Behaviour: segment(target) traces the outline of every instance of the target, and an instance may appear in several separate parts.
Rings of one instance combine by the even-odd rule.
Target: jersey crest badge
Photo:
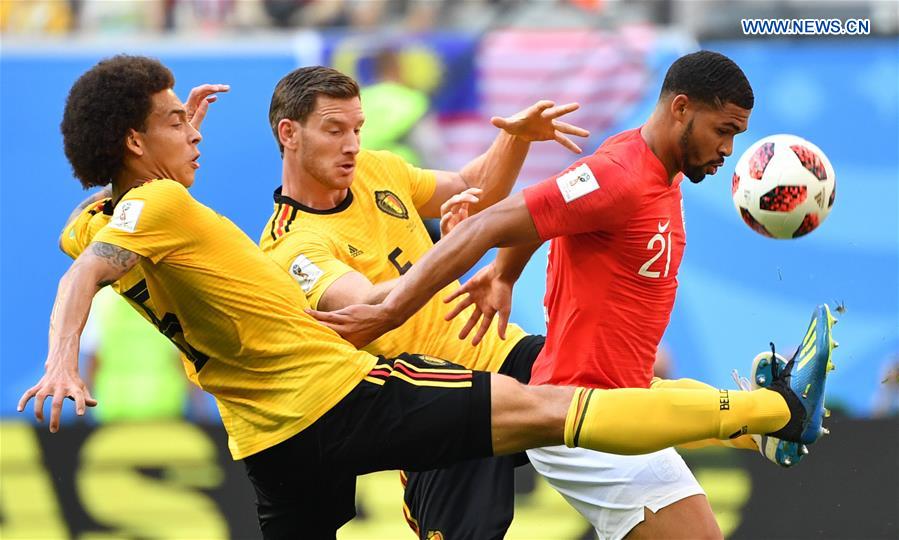
[[[408,210],[400,198],[392,192],[388,190],[379,191],[375,191],[376,206],[383,212],[393,217],[401,219],[408,219]]]
[[[144,204],[144,200],[127,200],[122,202],[117,206],[113,217],[109,223],[110,227],[132,233],[135,231]]]
[[[577,167],[557,177],[556,181],[565,202],[568,203],[596,190],[600,187],[592,171],[587,164],[582,164]]]
[[[290,269],[291,276],[298,282],[305,293],[308,294],[322,275],[324,271],[303,255],[298,255],[291,264]]]
[[[448,362],[442,359],[432,356],[424,354],[416,354],[423,362],[427,364],[432,366],[439,367],[447,366]]]

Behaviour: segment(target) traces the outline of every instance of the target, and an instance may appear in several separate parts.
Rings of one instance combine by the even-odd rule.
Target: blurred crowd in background
[[[205,68],[231,78],[252,95],[267,96],[270,83],[239,75],[245,49],[258,56],[254,69],[282,53],[249,47],[253,43],[290,43],[290,35],[315,35],[302,46],[289,46],[288,63],[328,63],[360,81],[367,119],[362,140],[364,148],[390,150],[418,166],[454,170],[488,147],[495,133],[487,120],[491,114],[509,115],[543,98],[582,103],[575,120],[594,134],[583,147],[589,152],[608,134],[639,122],[654,99],[662,71],[674,57],[706,44],[732,49],[757,88],[762,107],[752,117],[756,133],[795,130],[824,147],[838,166],[839,212],[859,187],[843,184],[852,175],[888,182],[896,151],[861,154],[878,143],[889,149],[891,133],[876,122],[896,116],[895,45],[890,66],[888,41],[899,33],[899,4],[887,1],[830,0],[825,2],[746,0],[0,0],[0,30],[7,60],[3,91],[16,87],[10,66],[21,66],[26,78],[50,77],[33,62],[32,51],[52,62],[62,50],[78,51],[81,44],[99,43],[98,51],[81,54],[114,54],[123,44],[177,42],[179,53],[191,57],[193,44],[210,44],[219,65],[197,57],[186,72],[198,76]],[[118,299],[101,296],[81,349],[89,380],[106,406],[93,417],[100,422],[138,418],[173,418],[185,412],[193,420],[212,420],[218,415],[213,402],[184,385],[174,350]],[[874,390],[873,397],[853,395],[854,384],[846,379],[833,405],[849,396],[854,412],[886,416],[899,410],[899,366],[894,345],[877,343],[878,334],[856,340],[861,356],[874,358],[880,367],[867,369],[865,388]],[[729,367],[717,365],[714,352],[727,342],[718,331],[690,327],[706,317],[675,314],[665,357],[684,358],[668,371],[706,378],[725,385]],[[742,18],[869,18],[872,36],[840,42],[840,37],[745,38],[737,21]],[[535,182],[566,167],[572,156],[557,147],[535,145],[522,172],[522,183]],[[835,277],[807,278],[801,287],[818,302],[824,300],[815,290],[844,290],[866,298],[872,291],[838,271]],[[826,248],[841,257],[867,254],[851,232],[857,224],[830,224]],[[543,331],[538,294],[518,295],[514,319],[535,332]],[[695,251],[705,230],[715,230],[719,201],[692,199],[704,205],[701,226],[691,230]],[[841,138],[871,107],[880,111],[860,133],[881,134],[868,143]],[[715,296],[714,290],[691,292],[688,276],[678,301],[683,313]],[[759,279],[726,283],[728,296],[743,289],[763,290],[772,298],[784,299],[771,284]],[[717,277],[733,275],[711,250],[690,257]],[[227,207],[234,199],[223,194],[220,205],[252,235],[253,221],[246,210]],[[518,290],[540,291],[544,272],[538,266],[524,276]],[[783,247],[790,258],[810,257],[816,247],[795,244]],[[230,128],[245,130],[247,141],[265,141],[268,135],[253,136],[258,126],[239,128],[242,117],[233,115]],[[884,321],[896,317],[852,297],[851,303]],[[740,244],[749,260],[754,249],[770,254],[771,245]],[[44,121],[29,119],[53,131],[57,118],[48,111]],[[133,361],[133,340],[147,340],[139,347],[145,360]],[[896,253],[896,240],[878,245],[877,252]],[[829,109],[833,100],[855,95],[838,110]],[[265,155],[244,145],[236,155]],[[798,312],[806,310],[805,299],[792,298]],[[152,397],[162,394],[170,396],[163,408]],[[440,234],[436,223],[429,223],[435,241]],[[13,376],[3,388],[15,394]],[[274,78],[282,67],[263,71]],[[67,84],[46,83],[61,92]],[[27,371],[6,366],[7,374]],[[747,145],[752,133],[739,139]]]
[[[389,150],[422,167],[456,170],[487,148],[496,134],[489,117],[515,114],[541,98],[582,104],[571,121],[592,131],[590,139],[578,142],[589,154],[610,134],[639,125],[654,107],[665,69],[681,54],[708,47],[733,57],[751,80],[757,97],[749,131],[737,138],[729,168],[754,139],[775,133],[796,133],[820,145],[835,165],[839,187],[834,212],[820,230],[798,241],[776,242],[749,231],[732,209],[729,170],[683,191],[690,239],[671,325],[656,359],[657,376],[691,377],[729,388],[734,366],[745,374],[751,358],[772,339],[786,352],[811,306],[823,302],[849,305],[836,332],[841,345],[829,389],[835,436],[814,450],[817,459],[784,475],[750,453],[728,452],[692,458],[725,535],[752,539],[778,510],[782,494],[799,484],[809,497],[800,497],[825,537],[896,537],[895,499],[883,494],[886,485],[896,492],[895,423],[899,415],[899,197],[899,1],[881,0],[0,0],[0,218],[3,236],[0,413],[4,483],[18,494],[0,503],[0,536],[37,538],[117,531],[121,537],[157,537],[161,526],[181,533],[190,524],[211,538],[219,522],[223,537],[251,537],[258,531],[242,470],[228,459],[213,399],[186,382],[175,348],[118,296],[107,290],[97,296],[81,344],[80,370],[102,405],[79,420],[67,404],[64,431],[53,436],[14,409],[18,396],[40,376],[49,314],[57,281],[70,261],[55,249],[58,231],[72,207],[84,196],[64,159],[58,125],[71,82],[99,59],[122,52],[160,57],[175,72],[181,97],[197,83],[220,82],[233,84],[204,123],[203,179],[191,190],[198,199],[228,217],[254,239],[271,209],[271,191],[277,184],[281,166],[266,117],[272,88],[281,76],[300,65],[328,64],[359,80],[367,119],[361,140],[365,148]],[[583,520],[550,488],[523,473],[511,538],[588,538]],[[398,512],[399,485],[394,474],[360,480],[360,518],[340,532],[343,539],[400,538],[409,533]],[[743,36],[740,18],[869,18],[871,36]],[[511,320],[533,333],[545,332],[542,308],[546,247],[537,253],[516,286]],[[555,145],[533,145],[516,188],[547,178],[568,166],[574,156]],[[21,179],[50,182],[54,196],[41,198],[38,219],[33,204],[22,204]],[[187,504],[159,487],[184,488],[197,500]],[[132,473],[147,468],[164,471],[165,484]],[[885,453],[857,443],[874,433]],[[800,537],[809,531],[782,529],[782,537]],[[197,518],[204,511],[221,513],[208,523]]]
[[[458,29],[477,31],[496,26],[601,28],[633,22],[674,25],[701,38],[739,37],[740,26],[721,23],[742,17],[767,18],[869,18],[872,22],[872,34],[896,34],[899,24],[895,3],[888,1],[829,0],[825,2],[802,0],[406,0],[3,0],[0,4],[0,30],[6,34],[31,36],[64,35],[94,36],[100,34],[179,32],[201,34],[258,32],[270,29],[308,29],[349,28],[364,30],[392,28],[415,32],[436,29]]]

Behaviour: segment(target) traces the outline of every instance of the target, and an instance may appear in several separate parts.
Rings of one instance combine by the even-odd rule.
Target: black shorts
[[[435,533],[441,533],[446,540],[486,540],[503,538],[512,521],[514,509],[514,468],[528,462],[526,453],[470,460],[443,469],[420,472],[407,472],[402,475],[405,488],[403,509],[409,524],[420,539],[439,538]],[[541,336],[525,336],[509,353],[499,372],[511,376],[525,384],[529,381],[533,364],[543,347],[545,338]]]
[[[256,491],[259,521],[265,538],[335,538],[336,530],[355,515],[355,476],[376,471],[398,469],[421,471],[445,467],[458,462],[492,455],[490,377],[488,373],[471,371],[454,364],[428,356],[403,354],[393,359],[380,358],[374,369],[341,401],[311,426],[287,440],[244,459],[248,475]]]

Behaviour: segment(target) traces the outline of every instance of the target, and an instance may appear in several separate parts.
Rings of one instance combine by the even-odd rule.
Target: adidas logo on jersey
[[[349,244],[347,244],[349,252],[352,257],[356,257],[359,255],[363,254],[363,251]]]

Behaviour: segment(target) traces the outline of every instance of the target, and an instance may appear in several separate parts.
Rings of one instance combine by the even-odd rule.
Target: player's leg
[[[779,393],[772,391],[743,392],[722,390],[664,390],[630,389],[604,390],[542,386],[525,387],[510,378],[496,375],[491,377],[493,444],[495,453],[502,454],[526,449],[561,444],[626,455],[645,454],[687,442],[712,438],[728,438],[745,433],[770,433],[784,428],[791,419],[790,407]]]
[[[683,538],[720,538],[720,532],[703,490],[681,457],[671,448],[645,455],[623,456],[562,446],[555,446],[529,450],[528,454],[535,468],[594,528],[599,538],[619,539],[628,534],[651,533],[646,537],[661,538],[672,538],[684,533]],[[655,379],[651,388],[714,389],[698,381],[683,380],[667,381]],[[672,534],[673,530],[667,528],[672,519],[689,519],[689,525]],[[706,446],[710,441],[721,442],[716,439],[707,439]]]
[[[447,465],[460,460],[491,455],[503,455],[527,449],[561,444],[626,455],[645,454],[687,442],[713,438],[727,439],[748,433],[768,434],[795,439],[808,437],[811,429],[819,427],[808,421],[823,394],[823,378],[811,375],[823,370],[823,361],[829,361],[829,352],[825,347],[794,383],[810,389],[799,391],[809,398],[804,400],[784,380],[774,387],[750,392],[721,390],[631,389],[604,390],[548,386],[525,386],[507,376],[463,370],[448,374],[441,367],[416,365],[416,358],[408,355],[395,359],[396,369],[387,364],[375,370],[388,374],[380,384],[397,390],[379,394],[378,398],[397,416],[393,423],[412,423],[407,432],[445,450],[419,454],[421,446],[401,438],[384,445],[391,450],[390,462],[397,466],[384,466],[358,456],[364,472],[393,468],[425,470]],[[389,432],[383,430],[383,414],[366,421],[367,415],[360,412],[353,423],[377,440],[387,437]],[[448,388],[464,392],[423,391],[427,388]],[[408,403],[423,402],[420,408],[408,407]],[[451,437],[457,430],[465,433],[464,437]],[[425,410],[429,402],[436,407]]]
[[[827,431],[823,428],[825,379],[832,366],[831,357],[835,344],[831,331],[835,320],[825,304],[816,308],[796,354],[767,392],[763,389],[750,392],[721,390],[645,389],[602,390],[581,388],[569,389],[546,386],[523,387],[511,379],[498,376],[491,377],[493,447],[496,454],[558,444],[560,407],[570,398],[561,431],[566,445],[625,455],[642,454],[685,443],[710,438],[729,439],[746,434],[770,434],[781,439],[809,444]]]
[[[441,469],[407,473],[407,480],[404,491],[404,514],[409,524],[421,540],[433,539],[438,531],[444,539],[463,538],[491,540],[502,540],[511,524],[514,512],[514,479],[515,457],[510,455],[468,460]]]
[[[752,436],[748,435],[744,435],[733,439],[707,439],[700,441],[692,442],[679,445],[680,448],[691,449],[698,449],[713,446],[717,446],[758,451],[759,449],[758,445]],[[656,377],[651,380],[650,389],[698,389],[715,390],[715,388],[701,381],[687,378],[675,379],[663,379]]]
[[[653,540],[661,538],[672,539],[708,540],[724,538],[715,519],[706,496],[697,494],[683,499],[655,511],[649,508],[644,509],[644,519],[624,537],[628,540]]]
[[[409,524],[420,538],[426,539],[431,532],[439,531],[446,538],[502,539],[511,524],[514,512],[514,468],[527,462],[525,453],[469,460],[445,468],[420,472],[410,471],[404,473],[404,513]],[[529,382],[532,365],[542,349],[545,339],[541,336],[526,336],[517,343],[508,354],[499,370],[501,374],[508,375],[523,383]]]
[[[354,516],[355,475],[382,470],[401,469],[424,470],[444,467],[467,460],[492,456],[490,429],[490,374],[471,371],[438,359],[401,354],[397,359],[381,359],[365,379],[358,384],[337,404],[310,426],[291,438],[245,459],[246,468],[257,495],[257,509],[264,538],[333,538],[338,528]]]
[[[344,399],[311,426],[291,438],[245,459],[249,478],[257,491],[259,516],[264,538],[285,538],[314,529],[320,536],[328,536],[353,515],[353,483],[333,482],[333,478],[350,479],[356,474],[393,469],[427,470],[444,467],[465,460],[491,456],[495,452],[510,453],[531,447],[557,445],[564,441],[570,410],[575,410],[583,425],[596,422],[589,403],[570,408],[574,396],[583,397],[583,389],[522,385],[510,377],[470,371],[448,364],[435,366],[435,360],[405,355],[398,359],[383,360]],[[644,437],[651,433],[640,419],[645,410],[618,424],[603,425],[598,436],[588,428],[577,435],[587,444],[600,449],[616,447],[620,438]],[[644,400],[663,411],[667,405],[666,392],[693,395],[693,391],[640,391],[648,400],[617,391],[606,391],[610,399],[597,398],[595,414],[622,417],[621,407],[634,407]],[[698,401],[718,401],[718,393],[699,391]],[[675,438],[712,436],[702,432],[698,435],[668,435]],[[764,389],[745,395],[776,394]],[[679,422],[686,416],[675,414]]]
[[[694,496],[704,496],[704,492],[682,458],[671,448],[643,455],[625,456],[562,446],[554,446],[529,450],[528,454],[534,467],[557,492],[594,527],[598,538],[619,540],[644,520],[646,509],[656,512]],[[714,521],[713,515],[709,514],[702,518]]]
[[[300,536],[312,538],[335,538],[337,529],[355,516],[355,474],[341,470],[321,466],[319,459],[319,441],[320,423],[316,424],[285,441],[244,459],[247,474],[255,490],[258,517],[263,538],[267,540],[296,538]]]

